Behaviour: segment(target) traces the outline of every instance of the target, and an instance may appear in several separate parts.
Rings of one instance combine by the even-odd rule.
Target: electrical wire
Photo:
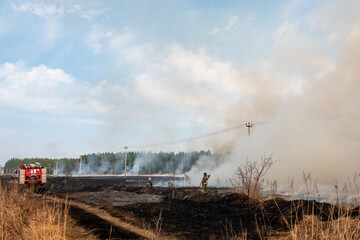
[[[210,133],[205,135],[193,137],[185,139],[178,140],[160,143],[149,144],[143,145],[130,146],[128,147],[134,149],[143,148],[159,147],[173,145],[181,143],[184,143],[201,139],[213,136],[218,135],[238,129],[243,127],[247,127],[246,124],[248,123],[243,123],[238,125],[218,131]],[[303,121],[315,120],[319,121],[320,120],[331,120],[338,119],[345,116],[339,115],[327,115],[323,116],[319,116],[315,118],[304,119]],[[273,120],[254,122],[248,122],[252,124],[252,126],[261,125],[273,124],[275,121],[279,121],[279,119],[273,119]],[[112,151],[112,152],[119,151],[124,148],[123,147],[119,147]]]
[[[155,147],[164,146],[173,145],[181,143],[185,143],[188,142],[205,138],[221,134],[238,129],[245,126],[246,124],[247,123],[242,123],[244,124],[237,125],[230,128],[224,129],[220,131],[213,132],[205,135],[199,136],[194,137],[180,140],[172,141],[162,143],[150,144],[146,145],[130,146],[132,148],[142,148]]]
[[[205,135],[198,136],[184,139],[166,142],[160,143],[150,144],[142,145],[130,146],[128,147],[134,149],[139,148],[144,148],[157,147],[173,145],[181,143],[184,143],[201,139],[213,136],[222,134],[228,132],[244,127],[246,127],[246,123],[244,123],[235,126],[218,131],[209,133]],[[113,150],[112,152],[118,151],[124,148],[122,147],[121,147]]]

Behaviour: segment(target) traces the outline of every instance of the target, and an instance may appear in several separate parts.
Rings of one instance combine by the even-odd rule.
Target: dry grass
[[[143,229],[147,230],[148,233],[146,237],[150,240],[156,240],[161,239],[162,223],[162,209],[161,209],[158,217],[152,219],[152,221],[154,225],[154,227],[152,228],[149,223],[143,223]]]
[[[272,239],[289,240],[309,240],[326,239],[331,240],[360,239],[360,223],[359,212],[356,218],[351,216],[355,207],[360,205],[357,198],[339,202],[339,197],[338,186],[334,185],[337,191],[337,198],[333,205],[339,206],[336,219],[332,213],[330,218],[325,221],[321,221],[315,214],[307,215],[300,221],[296,219],[294,224],[288,225],[289,229],[289,232],[280,237],[276,237]],[[359,183],[360,175],[356,173],[353,179],[349,180],[345,184],[344,191],[340,194],[345,197],[354,195],[359,196]],[[317,188],[317,183],[315,179],[314,183],[311,178],[311,173],[307,173],[303,172],[303,179],[306,186],[307,193],[307,199],[309,199],[309,195],[314,192],[319,195]]]
[[[260,229],[258,228],[259,236],[258,234],[259,239],[284,240],[319,240],[323,239],[332,240],[347,240],[360,239],[360,217],[354,218],[350,216],[350,207],[341,214],[339,218],[335,219],[330,219],[326,221],[321,221],[318,216],[312,215],[305,215],[301,221],[295,219],[295,224],[289,224],[289,231],[285,232],[278,232],[274,231],[265,233],[261,233]],[[242,233],[237,233],[232,229],[230,224],[230,227],[227,227],[225,233],[221,239],[224,240],[243,240],[248,239],[246,230],[241,232]]]
[[[223,224],[223,227],[224,231],[222,231],[222,236],[221,240],[244,240],[248,239],[247,232],[246,230],[241,230],[243,231],[238,232],[234,230],[232,224],[226,221],[225,220],[225,224]]]
[[[309,215],[304,218],[299,224],[293,225],[290,232],[281,237],[272,239],[287,240],[305,240],[309,239],[313,240],[318,239],[338,240],[347,239],[360,239],[360,223],[359,219],[355,219],[348,216],[341,217],[335,220],[325,221],[321,221],[318,217],[313,215]]]
[[[301,221],[295,221],[298,223],[290,226],[290,231],[286,236],[276,239],[290,239],[294,240],[303,239],[327,239],[331,240],[354,239],[360,239],[360,222],[359,213],[357,218],[351,217],[353,208],[360,205],[358,199],[348,199],[344,202],[339,202],[339,197],[338,186],[334,185],[337,191],[337,199],[333,204],[339,207],[338,214],[337,212],[338,218],[334,218],[332,217],[326,221],[322,221],[316,216],[314,214],[305,216]],[[360,175],[356,172],[353,179],[347,181],[341,195],[346,196],[359,195],[359,184]],[[318,194],[316,181],[312,184],[310,173],[306,174],[304,172],[304,181],[307,187],[307,196],[316,189],[317,194]]]
[[[1,186],[0,184],[0,239],[42,239],[46,240],[65,239],[95,239],[92,235],[87,234],[85,230],[75,225],[73,221],[68,216],[68,209],[67,204],[63,204],[55,200],[49,200],[35,195],[28,191],[20,190],[18,185],[14,182]]]
[[[341,189],[339,189],[339,185],[335,184],[336,193],[337,195],[336,200],[332,203],[334,207],[331,214],[327,220],[323,221],[315,214],[305,215],[305,213],[301,214],[304,218],[300,219],[294,219],[294,223],[286,222],[289,230],[285,232],[279,232],[270,230],[270,232],[262,233],[258,227],[259,239],[286,240],[318,240],[322,239],[333,240],[345,240],[360,239],[360,208],[355,213],[353,209],[360,206],[360,201],[359,197],[360,189],[360,173],[355,173],[354,177],[347,180]],[[303,172],[303,180],[306,187],[306,199],[310,199],[310,195],[316,195],[320,196],[317,186],[317,181],[311,178],[311,173]],[[246,235],[246,231],[235,235],[233,229],[227,229],[226,234],[222,239],[236,240],[243,239],[247,239]],[[293,187],[294,183],[292,179],[289,185],[290,191],[288,192],[293,192]],[[268,185],[277,187],[277,183],[269,184]],[[339,208],[335,214],[335,206]],[[314,210],[314,205],[312,209]]]
[[[318,216],[313,214],[304,216],[304,218],[300,221],[296,219],[296,224],[289,225],[289,232],[280,237],[273,238],[273,239],[288,240],[309,240],[326,239],[331,240],[360,239],[360,212],[356,213],[357,217],[351,217],[354,214],[353,209],[357,206],[359,206],[359,202],[357,198],[348,200],[344,202],[339,202],[339,197],[338,186],[334,185],[337,191],[337,199],[333,204],[339,207],[337,212],[338,218],[331,217],[326,221],[321,221]],[[360,175],[356,173],[354,178],[352,180],[348,180],[341,195],[347,197],[345,196],[359,195],[359,183]],[[304,172],[304,181],[307,187],[307,193],[308,199],[311,192],[316,191],[318,195],[317,186],[316,180],[313,184],[311,178],[311,173],[305,174]]]

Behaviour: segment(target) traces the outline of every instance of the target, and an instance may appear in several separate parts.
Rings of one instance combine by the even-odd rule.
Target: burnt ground
[[[263,237],[288,230],[290,224],[302,219],[304,215],[311,214],[317,215],[323,220],[336,219],[341,211],[335,206],[325,203],[321,203],[314,201],[296,200],[290,201],[279,198],[261,201],[250,199],[245,195],[224,190],[212,189],[204,193],[194,188],[158,188],[150,189],[144,188],[147,177],[134,177],[126,180],[122,178],[70,178],[66,180],[61,177],[53,178],[49,177],[48,187],[52,194],[62,197],[68,193],[69,198],[106,211],[110,215],[135,226],[141,227],[145,225],[155,228],[155,222],[161,215],[162,231],[178,239],[220,239],[246,231],[249,239],[259,239],[259,233]],[[358,217],[359,210],[353,209],[354,217]],[[170,179],[153,179],[154,183]],[[134,236],[128,238],[124,235],[123,239],[134,239]]]
[[[289,225],[293,224],[295,220],[300,221],[304,215],[314,214],[324,221],[337,218],[341,210],[334,206],[327,203],[320,203],[315,201],[297,200],[290,201],[279,198],[258,201],[253,199],[249,199],[246,195],[232,192],[225,189],[211,189],[204,193],[194,188],[158,188],[150,189],[144,188],[147,177],[135,177],[126,179],[117,177],[87,177],[79,178],[49,177],[46,187],[46,194],[63,198],[67,196],[70,200],[104,211],[118,220],[139,228],[155,229],[155,223],[160,217],[162,226],[161,233],[172,236],[165,239],[224,239],[246,232],[249,239],[261,239],[289,230]],[[145,239],[136,233],[114,226],[110,222],[73,205],[70,208],[70,216],[76,220],[78,224],[92,231],[101,239],[109,239],[111,231],[111,239]],[[350,214],[354,217],[359,217],[359,209],[355,208]],[[163,178],[153,179],[154,183],[157,181],[172,180]]]
[[[73,206],[69,208],[69,213],[71,217],[75,220],[77,224],[90,231],[100,239],[114,239],[112,240],[119,239],[117,240],[124,239],[140,240],[145,238],[143,238],[134,233],[121,228],[110,224],[105,220],[99,217],[94,214],[84,211],[85,210]]]

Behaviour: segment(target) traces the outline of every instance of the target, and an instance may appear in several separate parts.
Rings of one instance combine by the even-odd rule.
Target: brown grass
[[[336,201],[332,203],[334,207],[333,211],[335,211],[335,206],[338,207],[337,213],[333,212],[327,220],[323,221],[317,216],[314,213],[306,215],[303,212],[303,219],[294,219],[294,223],[286,222],[289,230],[285,232],[279,232],[268,229],[270,231],[264,233],[258,228],[259,235],[257,236],[261,239],[284,240],[318,240],[322,239],[333,240],[345,240],[360,239],[360,208],[356,213],[353,209],[360,206],[360,198],[351,199],[345,198],[348,196],[359,196],[360,188],[360,173],[355,173],[355,175],[352,179],[348,179],[343,186],[342,191],[339,192],[338,185],[335,185],[337,196]],[[310,173],[303,172],[303,178],[306,189],[307,200],[311,194],[315,193],[319,194],[317,187],[317,180],[313,181]],[[247,239],[245,231],[236,235],[231,228],[226,230],[226,235],[221,239],[238,240]],[[292,179],[290,183],[290,192],[292,192],[294,183]],[[342,202],[338,200],[343,199]],[[333,216],[338,216],[337,218]]]
[[[154,227],[151,227],[149,223],[144,222],[143,225],[143,229],[148,231],[146,235],[147,239],[152,240],[157,240],[161,239],[162,223],[162,209],[161,209],[158,217],[152,219],[153,225],[154,223]]]
[[[355,219],[348,216],[341,217],[335,220],[325,221],[321,221],[318,217],[313,215],[309,215],[304,218],[299,224],[293,225],[290,232],[281,237],[272,239],[289,240],[326,239],[330,240],[355,239],[360,239],[360,223],[359,219]]]
[[[340,217],[336,219],[330,219],[326,221],[321,221],[317,215],[305,215],[301,221],[296,219],[294,224],[289,224],[289,231],[283,232],[272,231],[271,229],[264,233],[258,228],[258,235],[259,239],[284,240],[320,240],[324,239],[331,240],[347,240],[360,239],[360,217],[351,217],[351,209],[348,208],[340,213]],[[247,239],[247,232],[243,231],[237,234],[232,228],[231,225],[225,227],[225,233],[221,239],[224,240],[243,240]]]
[[[322,221],[316,216],[314,214],[305,216],[301,221],[296,221],[297,224],[290,225],[290,232],[283,237],[275,239],[285,240],[289,239],[293,240],[322,239],[334,240],[353,239],[360,239],[360,222],[359,213],[357,218],[351,217],[353,207],[359,206],[359,202],[351,200],[343,202],[339,202],[339,196],[336,200],[333,204],[339,207],[338,214],[337,212],[338,218],[334,218],[332,217],[326,221]],[[358,195],[359,191],[358,184],[360,176],[357,172],[352,180],[349,179],[345,184],[345,189],[342,194],[344,196],[352,195],[354,194]],[[304,181],[309,188],[307,195],[312,191],[317,190],[317,182],[312,183],[310,173],[306,174],[304,172]],[[338,197],[339,195],[337,185],[335,185],[337,192]]]
[[[4,186],[0,186],[0,239],[37,239],[41,240],[70,239],[96,239],[90,234],[86,233],[86,231],[80,227],[75,225],[68,215],[68,209],[67,204],[63,204],[55,200],[50,200],[34,194],[27,190],[21,189],[14,181]]]

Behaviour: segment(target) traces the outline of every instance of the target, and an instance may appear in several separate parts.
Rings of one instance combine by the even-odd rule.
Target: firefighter
[[[152,180],[150,176],[146,185],[146,187],[152,189],[153,187]]]
[[[201,181],[202,189],[201,191],[204,192],[206,191],[207,183],[207,182],[211,175],[207,175],[207,173],[205,172],[203,177]]]

